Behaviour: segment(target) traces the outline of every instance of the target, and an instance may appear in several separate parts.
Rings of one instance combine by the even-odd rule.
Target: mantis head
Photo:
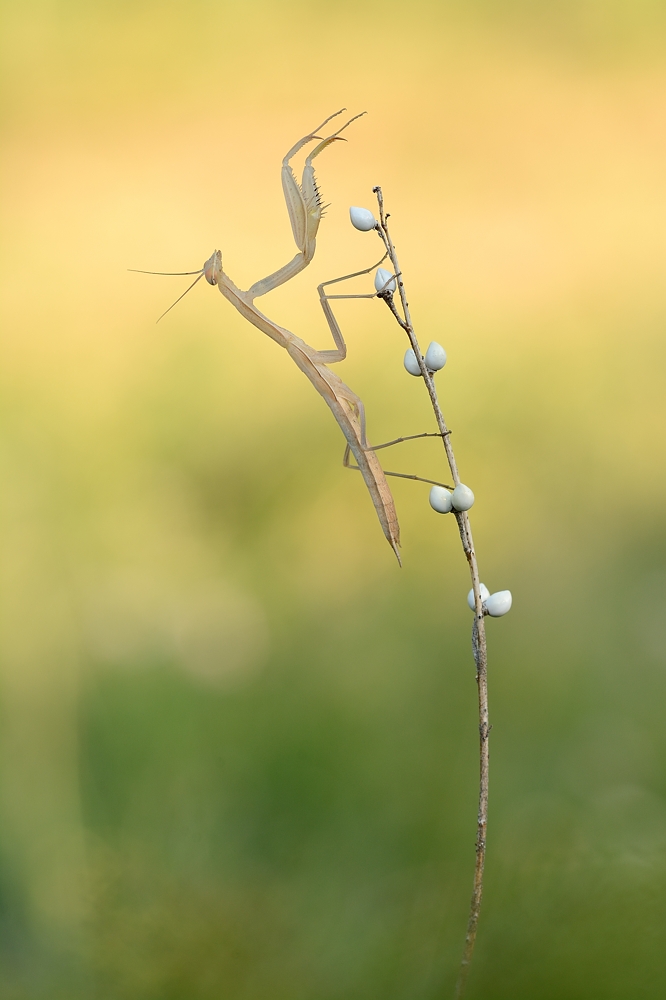
[[[209,284],[214,285],[218,284],[218,277],[222,270],[222,258],[220,250],[215,250],[213,254],[204,264],[202,270],[204,276]]]

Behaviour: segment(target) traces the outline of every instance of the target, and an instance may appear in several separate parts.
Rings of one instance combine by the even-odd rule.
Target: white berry
[[[430,371],[438,371],[445,366],[447,359],[446,350],[438,343],[434,341],[430,343],[425,355],[425,361],[426,365]]]
[[[504,590],[493,594],[486,598],[484,603],[489,615],[493,617],[500,617],[506,614],[510,609],[512,605],[512,596],[510,590]]]
[[[430,489],[429,500],[430,506],[437,512],[443,514],[449,513],[452,509],[452,496],[450,491],[443,487],[435,485]]]
[[[460,482],[455,488],[452,495],[452,503],[454,508],[459,511],[467,511],[473,506],[475,499],[472,490]]]
[[[480,583],[480,593],[483,604],[490,595],[488,588],[482,583]],[[467,595],[467,602],[470,609],[474,611],[475,609],[474,591],[472,588]]]
[[[421,376],[421,371],[416,356],[412,348],[409,348],[406,352],[404,358],[404,366],[408,373],[414,376]]]
[[[366,208],[352,206],[349,211],[352,224],[357,230],[364,231],[369,231],[375,228],[377,224],[374,215]]]
[[[396,289],[396,283],[393,277],[392,272],[380,267],[375,274],[374,285],[377,292],[383,294],[387,292],[394,293]]]

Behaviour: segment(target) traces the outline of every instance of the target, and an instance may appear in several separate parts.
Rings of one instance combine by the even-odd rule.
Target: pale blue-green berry
[[[474,503],[474,494],[470,488],[461,483],[455,487],[452,496],[452,503],[454,508],[458,511],[466,511],[470,509]]]
[[[408,373],[414,376],[421,376],[421,371],[416,356],[412,348],[409,348],[406,352],[404,358],[404,366]]]
[[[373,214],[366,208],[352,206],[349,211],[352,224],[357,230],[364,231],[369,231],[375,228],[377,223]]]
[[[430,343],[425,355],[425,361],[426,365],[430,371],[438,371],[445,366],[447,359],[446,350],[438,343],[434,341]]]
[[[377,292],[382,294],[387,292],[394,293],[396,289],[396,283],[392,276],[392,272],[380,267],[375,274],[374,285]]]
[[[488,588],[482,583],[480,583],[480,593],[483,604],[490,595]],[[470,609],[474,611],[475,609],[474,591],[472,588],[467,595],[467,602]]]
[[[430,505],[436,512],[444,514],[449,513],[452,509],[452,496],[450,491],[441,486],[433,485],[430,491],[429,500]]]
[[[490,595],[485,599],[484,604],[490,616],[495,617],[500,617],[506,614],[510,609],[512,605],[512,596],[510,590],[504,590]]]

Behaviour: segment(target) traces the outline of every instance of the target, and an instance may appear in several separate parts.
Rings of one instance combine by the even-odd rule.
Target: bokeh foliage
[[[464,478],[478,493],[473,520],[485,583],[515,592],[512,615],[489,625],[493,735],[487,893],[469,999],[607,1000],[661,997],[666,989],[662,937],[666,888],[664,467],[663,458],[666,235],[665,8],[659,1],[477,2],[217,4],[41,0],[2,8],[2,201],[0,383],[0,1000],[103,998],[123,1000],[435,1000],[452,992],[470,890],[476,802],[476,729],[466,572],[452,522],[429,511],[426,487],[396,482],[405,566],[399,572],[358,477],[341,469],[342,438],[328,411],[284,353],[238,318],[214,290],[201,286],[156,328],[152,321],[183,288],[177,279],[128,275],[126,267],[192,270],[218,245],[231,276],[245,286],[294,254],[280,189],[279,160],[292,141],[342,104],[370,113],[317,162],[329,209],[311,268],[265,301],[265,311],[313,343],[327,342],[314,284],[373,262],[378,245],[348,226],[347,205],[370,204],[372,184],[383,184],[421,338],[444,342],[451,358],[439,381]],[[430,427],[420,385],[401,370],[404,345],[378,302],[340,305],[351,356],[338,371],[365,399],[374,441]],[[387,467],[441,476],[441,455],[430,441],[391,454]]]

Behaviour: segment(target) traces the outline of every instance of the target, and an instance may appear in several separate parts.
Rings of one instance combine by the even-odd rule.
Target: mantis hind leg
[[[361,443],[364,450],[375,452],[406,441],[429,437],[443,437],[439,432],[429,432],[401,437],[379,445],[373,446],[368,445],[365,438],[365,411],[362,403],[359,399],[362,415],[362,432]],[[415,475],[383,470],[385,476],[397,477],[443,487],[450,490],[454,489],[453,485],[446,484]],[[347,444],[343,458],[343,467],[360,471],[356,465],[351,464],[351,448]]]

